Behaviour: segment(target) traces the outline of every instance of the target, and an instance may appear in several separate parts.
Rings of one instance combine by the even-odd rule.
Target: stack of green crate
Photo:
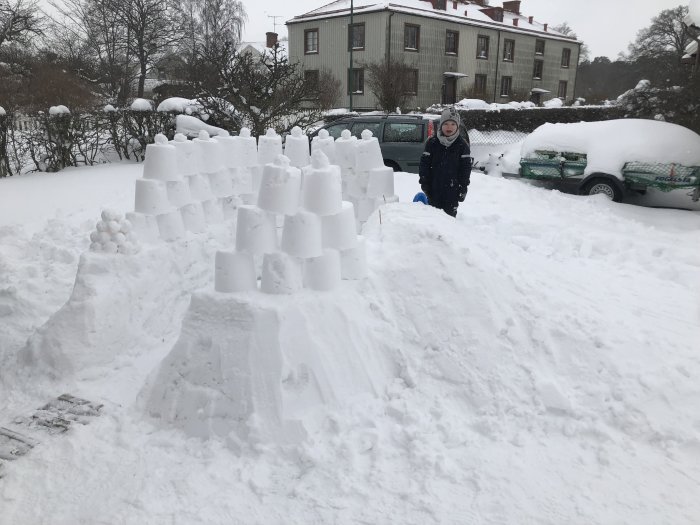
[[[558,152],[548,151],[542,151],[538,150],[526,158],[521,159],[520,163],[521,169],[521,176],[525,178],[536,179],[548,179],[561,177],[561,159]]]

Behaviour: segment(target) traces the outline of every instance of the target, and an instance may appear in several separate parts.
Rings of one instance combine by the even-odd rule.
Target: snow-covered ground
[[[316,523],[495,524],[696,524],[700,518],[700,252],[700,212],[636,207],[596,197],[572,196],[474,172],[468,196],[455,221],[440,211],[409,201],[418,188],[416,175],[395,174],[400,203],[385,206],[364,226],[370,275],[362,281],[345,281],[334,293],[305,290],[291,297],[215,294],[213,253],[232,244],[232,227],[226,223],[180,242],[151,246],[130,257],[88,253],[89,237],[102,208],[133,209],[134,180],[141,175],[142,165],[118,164],[0,180],[0,427],[64,391],[105,404],[102,416],[61,436],[48,437],[27,455],[6,464],[0,483],[0,525],[77,524],[305,524]],[[193,364],[216,337],[240,331],[251,311],[271,314],[279,323],[289,412],[306,428],[301,441],[255,434],[255,421],[249,421],[250,439],[194,438],[150,415],[163,364],[179,341],[194,341]],[[331,397],[303,397],[314,380],[330,384],[316,386]],[[40,358],[53,351],[68,358],[68,364]]]

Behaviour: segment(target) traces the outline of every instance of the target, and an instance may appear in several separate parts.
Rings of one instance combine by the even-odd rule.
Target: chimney
[[[513,20],[513,25],[517,27],[519,22],[519,19],[515,18]]]
[[[533,16],[529,16],[528,18],[528,22],[529,24],[533,24],[534,17]]]
[[[499,22],[503,22],[503,7],[486,7],[479,10],[488,16],[493,20]]]
[[[544,31],[547,32],[548,28],[548,23],[545,23],[544,26]]]
[[[266,47],[269,48],[273,48],[277,45],[278,41],[278,34],[275,32],[266,32]]]
[[[512,0],[510,1],[504,1],[503,4],[503,10],[517,14],[520,14],[520,7],[521,1],[519,0]]]

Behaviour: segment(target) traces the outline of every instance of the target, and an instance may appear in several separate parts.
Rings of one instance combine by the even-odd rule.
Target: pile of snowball
[[[89,249],[93,252],[114,254],[118,253],[126,255],[137,253],[140,249],[136,235],[132,230],[132,225],[130,221],[124,218],[122,214],[110,209],[102,210],[101,219],[96,224],[96,230],[91,232],[90,237],[91,243]]]

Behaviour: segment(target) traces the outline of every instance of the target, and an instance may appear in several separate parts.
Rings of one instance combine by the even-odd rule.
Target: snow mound
[[[543,106],[549,108],[559,108],[563,106],[564,102],[559,98],[553,98],[549,100],[548,100],[543,103]]]
[[[1,105],[0,107],[0,116],[4,116],[6,115],[6,111]]]
[[[141,98],[136,98],[132,103],[130,107],[131,111],[144,111],[148,112],[153,110],[152,103],[148,100]]]
[[[196,117],[188,115],[176,115],[176,132],[192,138],[199,137],[201,131],[205,131],[212,137],[220,135],[228,134],[224,129],[209,125]]]
[[[51,106],[49,109],[49,114],[52,115],[70,114],[70,111],[66,106],[62,105],[58,105],[56,106]]]

